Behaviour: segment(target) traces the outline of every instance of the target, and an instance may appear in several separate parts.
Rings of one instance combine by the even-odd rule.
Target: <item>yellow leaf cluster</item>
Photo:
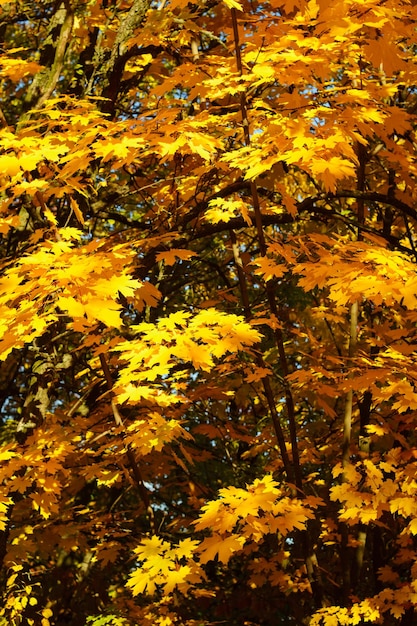
[[[122,403],[126,401],[133,402],[154,396],[156,402],[177,402],[181,399],[177,394],[171,397],[158,386],[158,379],[168,376],[175,366],[182,363],[189,365],[198,370],[209,371],[215,367],[216,361],[228,353],[235,353],[245,347],[249,347],[260,341],[260,333],[239,316],[224,313],[210,307],[194,314],[186,311],[179,311],[159,320],[154,324],[144,323],[130,327],[141,338],[118,342],[114,349],[125,364],[119,375],[117,386],[118,399]],[[148,384],[155,380],[155,388]],[[180,379],[177,372],[176,380]]]
[[[165,594],[171,593],[175,588],[185,593],[191,582],[196,582],[200,577],[198,566],[190,560],[199,541],[188,539],[181,540],[177,546],[172,546],[166,541],[155,535],[152,537],[144,540],[134,551],[140,564],[138,568],[130,576],[126,586],[132,589],[133,596],[145,593],[152,595],[156,592],[157,588],[161,588]],[[179,563],[184,559],[188,562],[185,566]]]
[[[92,242],[83,246],[75,247],[73,242],[62,239],[57,241],[46,241],[24,256],[12,267],[6,270],[0,280],[2,321],[0,325],[0,358],[6,358],[12,348],[20,346],[43,333],[48,324],[65,314],[73,320],[68,325],[75,330],[84,330],[101,322],[110,327],[120,327],[122,323],[120,316],[121,307],[118,302],[119,292],[127,296],[132,296],[139,285],[137,281],[131,278],[126,261],[133,253],[130,247],[117,245],[110,252],[102,250],[97,242]]]
[[[210,529],[213,534],[198,547],[201,561],[204,563],[216,557],[225,564],[234,552],[241,549],[245,543],[250,541],[261,542],[266,534],[277,533],[284,536],[295,529],[303,529],[307,520],[315,516],[312,510],[319,504],[320,500],[303,502],[286,497],[278,484],[269,474],[262,479],[257,479],[245,489],[230,487],[224,488],[219,491],[219,499],[210,502],[202,507],[202,512],[195,524],[196,531]],[[237,526],[239,530],[239,534],[234,530]]]
[[[173,419],[168,420],[158,413],[153,411],[146,414],[146,420],[136,420],[127,426],[127,434],[125,438],[125,442],[138,450],[143,457],[154,450],[161,451],[164,445],[169,442],[180,439],[190,439],[189,433],[181,426],[179,422]]]

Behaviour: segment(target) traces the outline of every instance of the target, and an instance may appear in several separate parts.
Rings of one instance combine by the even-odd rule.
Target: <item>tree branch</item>
[[[149,495],[144,483],[141,471],[136,461],[132,447],[128,444],[126,453],[135,481],[139,493],[146,508],[152,534],[156,533],[154,513],[150,502]],[[113,388],[113,381],[105,355],[102,352],[99,357],[108,389],[111,392]],[[112,399],[111,404],[113,415],[116,425],[120,427],[124,430],[124,423],[117,405]]]

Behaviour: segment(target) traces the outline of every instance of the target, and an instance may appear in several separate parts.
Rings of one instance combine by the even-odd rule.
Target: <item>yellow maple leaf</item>
[[[183,585],[186,581],[191,571],[190,567],[187,565],[182,565],[177,568],[173,570],[169,571],[169,575],[167,575],[164,581],[164,593],[167,594],[171,593],[175,588],[179,587],[183,587]]]
[[[355,166],[354,164],[347,160],[337,156],[332,156],[327,159],[318,159],[313,161],[310,166],[312,172],[318,179],[322,181],[326,190],[333,192],[336,190],[336,183],[345,178],[354,177],[356,173]]]
[[[306,521],[310,518],[314,517],[313,513],[304,507],[298,507],[293,510],[289,510],[282,514],[277,516],[270,520],[270,527],[272,532],[277,531],[278,530],[283,536],[295,529],[301,530],[305,528]]]
[[[286,270],[286,268],[283,264],[279,264],[274,260],[265,256],[253,260],[252,263],[260,268],[255,271],[255,274],[262,276],[266,282],[274,278],[282,277]]]
[[[246,223],[250,226],[252,223],[248,210],[248,205],[240,198],[238,197],[234,199],[217,198],[210,200],[207,211],[205,212],[204,219],[211,223],[216,224],[220,222],[227,222],[231,219],[237,216],[242,215]]]
[[[179,338],[175,354],[180,358],[192,363],[195,368],[205,371],[209,371],[214,365],[210,348],[206,347],[184,337],[185,338]]]
[[[226,564],[235,552],[241,550],[246,540],[244,537],[232,534],[226,537],[224,537],[216,533],[209,537],[203,540],[198,549],[200,553],[200,562],[204,564],[211,560],[213,560],[217,557],[219,561]]]
[[[117,297],[119,291],[126,296],[132,296],[139,283],[124,272],[119,273],[113,272],[109,275],[103,272],[103,277],[95,278],[95,279],[91,286],[91,291],[94,291],[99,297],[108,298],[113,298]]]
[[[72,297],[61,296],[56,300],[56,305],[62,310],[67,312],[71,317],[75,318],[79,317],[83,317],[85,313],[85,307],[79,302]]]
[[[156,586],[154,582],[150,577],[147,570],[138,569],[130,575],[129,579],[126,584],[126,587],[131,588],[132,592],[134,596],[144,593],[146,589],[150,595],[155,592]]]
[[[156,255],[156,261],[158,262],[163,261],[167,266],[173,265],[179,260],[187,260],[196,255],[196,253],[192,251],[183,249],[169,249],[171,250],[161,252]]]
[[[95,320],[101,321],[109,327],[119,328],[121,326],[122,322],[120,315],[121,306],[111,301],[92,297],[89,297],[88,301],[86,302],[84,306],[87,316]]]
[[[185,557],[191,557],[193,554],[195,549],[199,544],[199,540],[193,540],[189,538],[180,541],[177,547],[174,548],[175,557],[178,559]]]
[[[393,513],[398,513],[406,517],[412,516],[417,518],[417,503],[414,496],[409,497],[405,496],[401,497],[392,498],[389,503],[390,507],[390,511]]]
[[[141,543],[134,551],[137,556],[141,559],[150,559],[154,557],[159,555],[161,551],[165,551],[170,548],[170,544],[156,535],[154,535],[150,538],[143,539]]]

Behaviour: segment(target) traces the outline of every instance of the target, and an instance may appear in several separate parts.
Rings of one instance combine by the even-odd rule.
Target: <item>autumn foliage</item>
[[[188,0],[19,0],[0,2],[0,363],[0,555],[0,626],[214,626],[342,626],[375,624],[409,626],[417,623],[417,133],[417,6],[413,0]]]

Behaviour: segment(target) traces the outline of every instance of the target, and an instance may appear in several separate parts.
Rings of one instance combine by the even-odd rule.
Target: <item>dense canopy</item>
[[[410,0],[163,0],[0,0],[0,408],[0,625],[49,626],[280,626],[414,625],[417,618],[417,185],[417,4]]]

